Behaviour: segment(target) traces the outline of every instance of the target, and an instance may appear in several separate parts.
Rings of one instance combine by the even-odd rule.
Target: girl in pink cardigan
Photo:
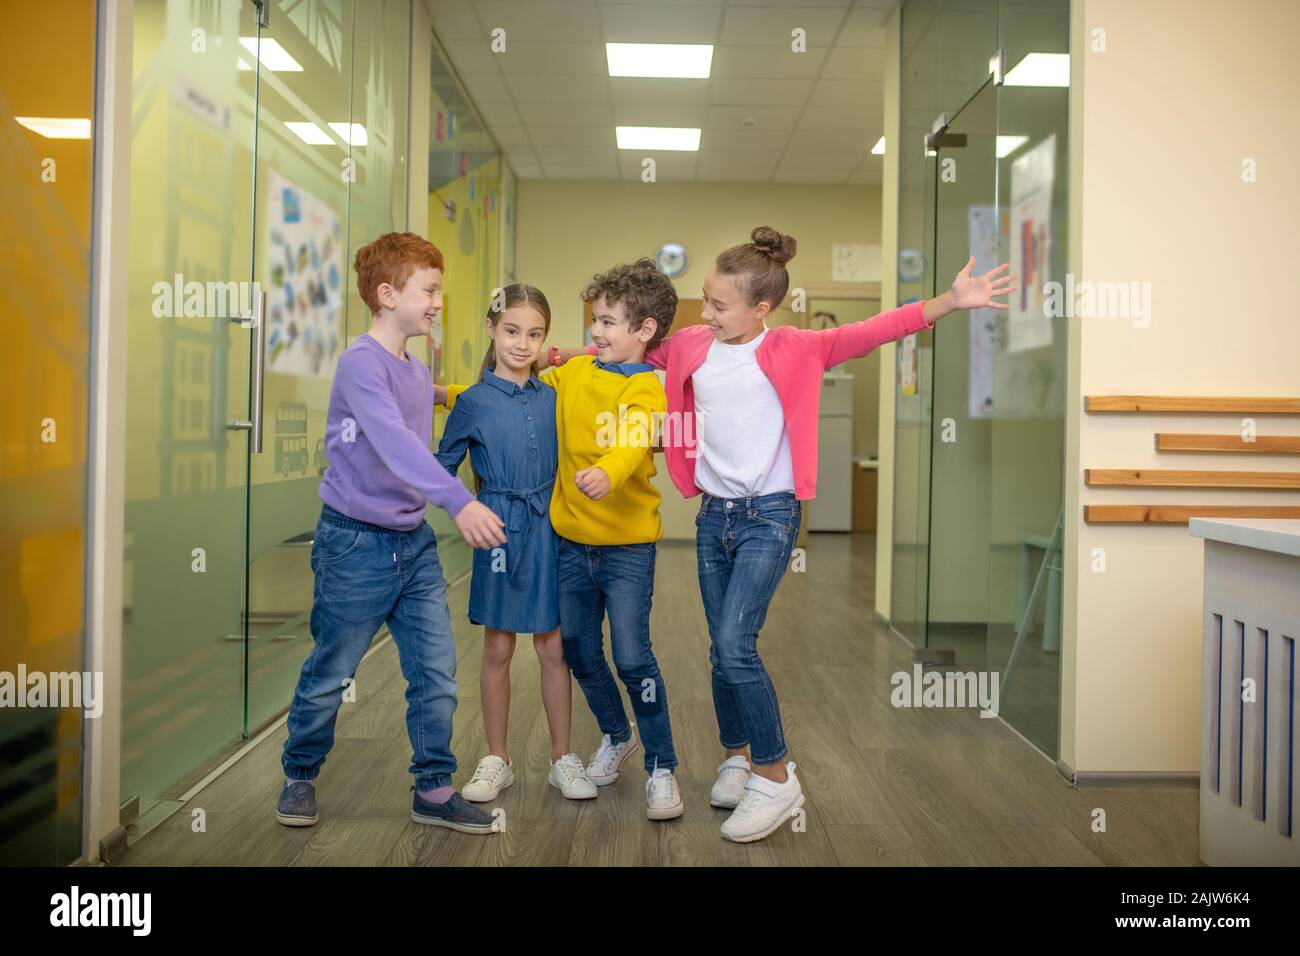
[[[711,805],[734,810],[722,825],[723,838],[747,843],[769,836],[805,801],[787,752],[776,693],[757,651],[758,636],[777,586],[786,569],[801,521],[801,502],[816,496],[818,409],[822,376],[827,369],[923,328],[955,310],[1008,307],[992,300],[1016,289],[1006,264],[972,278],[973,256],[945,294],[841,327],[818,331],[789,326],[766,327],[765,318],[783,302],[790,281],[785,264],[795,255],[795,239],[759,226],[749,242],[723,251],[704,278],[703,324],[676,331],[645,357],[665,372],[669,423],[686,423],[664,438],[669,475],[684,497],[702,496],[697,522],[697,557],[701,592],[709,629],[713,695],[720,740],[726,753],[710,795]]]

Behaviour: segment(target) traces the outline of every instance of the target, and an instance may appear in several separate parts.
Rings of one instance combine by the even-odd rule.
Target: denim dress
[[[477,498],[504,520],[507,542],[503,548],[475,549],[468,611],[470,622],[499,630],[535,634],[559,627],[557,539],[550,522],[549,507],[558,465],[556,418],[556,392],[533,375],[522,388],[488,370],[482,381],[461,393],[448,417],[437,453],[438,462],[454,475],[468,452],[473,469],[482,482]]]

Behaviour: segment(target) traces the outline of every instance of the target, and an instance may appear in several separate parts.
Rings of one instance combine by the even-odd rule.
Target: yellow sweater
[[[652,370],[627,375],[598,367],[593,356],[579,356],[542,373],[541,380],[557,390],[556,416],[559,466],[550,506],[550,516],[555,533],[581,544],[616,545],[656,542],[663,536],[659,510],[661,495],[650,479],[657,473],[651,451],[652,419],[666,412],[666,396],[660,380]],[[599,500],[591,500],[576,486],[575,473],[594,465],[603,469],[610,477],[611,491]],[[466,386],[448,385],[448,409]]]

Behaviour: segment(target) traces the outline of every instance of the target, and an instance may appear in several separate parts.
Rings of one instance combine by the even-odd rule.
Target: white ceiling
[[[526,179],[640,180],[642,158],[654,157],[658,181],[813,183],[880,183],[882,157],[869,154],[882,132],[884,23],[898,0],[678,0],[429,0],[435,29],[470,96],[519,177]],[[715,47],[710,79],[611,78],[607,73],[605,42],[711,43]],[[702,129],[699,152],[618,151],[613,130],[617,126],[694,126]],[[806,30],[807,52],[793,53],[791,30]],[[505,29],[505,52],[491,51],[492,30]]]

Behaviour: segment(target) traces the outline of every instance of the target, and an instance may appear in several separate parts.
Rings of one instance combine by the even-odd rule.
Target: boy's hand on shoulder
[[[434,406],[440,405],[445,406],[447,402],[447,398],[448,392],[445,386],[434,384]]]
[[[580,491],[592,500],[599,500],[608,494],[611,489],[611,482],[608,474],[602,469],[596,466],[592,466],[576,473],[575,481]]]
[[[454,520],[464,540],[472,547],[485,549],[505,544],[504,521],[484,504],[476,500],[467,504],[456,516]]]

